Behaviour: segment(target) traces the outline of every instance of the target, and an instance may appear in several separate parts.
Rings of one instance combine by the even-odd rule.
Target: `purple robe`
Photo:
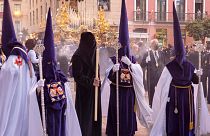
[[[137,130],[137,128],[136,115],[134,110],[135,100],[135,94],[132,82],[132,76],[131,78],[131,82],[129,83],[123,83],[119,78],[119,120],[120,132],[120,136],[133,136]],[[115,86],[116,80],[116,73],[115,73],[111,70],[108,77],[112,84],[110,84],[110,96],[108,112],[107,125],[106,132],[108,136],[116,136],[117,134],[117,126],[116,103],[116,84]],[[128,68],[128,66],[123,63],[119,61],[120,65],[120,67],[119,74],[121,70],[123,68]],[[111,58],[114,64],[115,64],[116,60],[116,58],[114,57],[112,58]],[[135,61],[136,60],[132,59],[132,62],[135,63]],[[121,87],[123,86],[128,86],[126,87]],[[120,79],[120,74],[119,77]]]
[[[195,68],[190,62],[186,61],[184,61],[182,65],[182,69],[178,64],[176,60],[173,60],[173,61],[169,63],[166,65],[169,71],[172,76],[172,80],[170,86],[169,95],[169,99],[166,106],[166,128],[167,136],[194,136],[195,119],[194,100],[194,90],[192,84],[193,83],[198,83],[198,78],[196,74],[194,72]],[[178,111],[178,113],[175,113],[176,107]]]

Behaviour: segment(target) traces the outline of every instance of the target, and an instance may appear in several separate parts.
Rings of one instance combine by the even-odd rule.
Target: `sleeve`
[[[148,54],[146,53],[145,53],[142,60],[141,65],[142,68],[146,68],[147,65],[146,60]]]
[[[83,70],[84,68],[80,59],[79,58],[75,58],[75,56],[72,60],[72,73],[75,81],[84,87],[87,88],[93,87],[94,76],[90,77],[87,76],[83,74]]]
[[[37,59],[35,51],[31,50],[28,52],[28,55],[32,63],[38,63],[39,59]]]
[[[197,73],[193,73],[192,80],[193,84],[198,84],[199,82],[199,77],[195,74]]]

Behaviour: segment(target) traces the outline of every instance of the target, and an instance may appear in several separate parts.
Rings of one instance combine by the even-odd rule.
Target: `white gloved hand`
[[[147,56],[146,58],[146,62],[147,64],[150,60],[151,62],[151,60],[150,56]]]
[[[128,57],[126,56],[122,56],[121,61],[129,66],[132,64],[132,63]]]
[[[115,72],[119,71],[120,64],[118,63],[119,64],[115,64],[112,69],[114,73]]]
[[[40,79],[37,83],[38,87],[41,88],[39,87],[44,87],[45,79]]]
[[[196,70],[196,72],[195,72],[197,76],[202,76],[203,74],[203,69],[198,69],[200,70]]]

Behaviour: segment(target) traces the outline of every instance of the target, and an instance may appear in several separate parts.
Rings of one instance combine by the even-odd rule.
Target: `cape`
[[[153,126],[150,133],[150,136],[166,136],[166,106],[168,99],[169,90],[172,79],[172,77],[170,73],[167,68],[166,66],[163,71],[156,87],[154,96],[153,100],[153,104],[152,108],[153,112],[152,118]],[[198,90],[201,91],[201,107],[202,105],[201,112],[201,122],[200,131],[201,135],[206,135],[204,134],[210,133],[210,116],[208,112],[207,104],[205,100],[203,92],[203,88],[202,84],[200,85],[199,86],[194,84],[193,86],[194,88],[194,100],[195,106],[196,108],[197,100],[197,94]],[[195,118],[195,122],[197,122],[197,118]],[[198,111],[195,111],[195,115],[197,112]],[[196,114],[195,117],[197,117]]]
[[[28,117],[29,119],[28,113],[30,105],[29,104],[28,100],[29,92],[32,87],[36,82],[36,77],[35,77],[33,69],[32,70],[32,74],[30,77],[30,72],[28,64],[26,63],[24,59],[15,55],[10,55],[6,62],[3,65],[0,72],[0,110],[1,108],[0,117],[0,135],[3,136],[27,136],[28,134]]]
[[[37,100],[36,93],[37,84],[36,83],[30,91],[30,97],[29,101],[30,105],[29,114],[29,136],[41,136],[43,132],[42,124],[41,119],[39,108]],[[72,97],[68,82],[66,82],[65,85],[65,89],[67,102],[66,115],[66,136],[82,136],[80,127],[74,105],[72,101]]]
[[[135,95],[137,103],[137,116],[140,121],[140,123],[144,126],[148,128],[150,128],[152,124],[152,110],[149,106],[145,98],[145,91],[143,83],[143,73],[142,69],[139,64],[134,64],[132,63],[130,68],[129,69],[133,79],[133,85],[135,93]],[[108,107],[109,96],[110,92],[110,88],[109,86],[110,82],[108,78],[109,73],[111,69],[112,69],[114,65],[110,59],[110,65],[108,69],[107,68],[105,76],[101,89],[102,93],[101,97],[103,98],[102,101],[102,112],[103,116],[105,116],[107,115]]]

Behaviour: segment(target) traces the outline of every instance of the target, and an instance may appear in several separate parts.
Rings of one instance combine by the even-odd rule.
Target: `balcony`
[[[147,22],[147,23],[151,21],[153,22],[160,23],[172,23],[173,21],[173,12],[148,12],[134,11],[134,21],[137,22],[143,22],[143,23]],[[201,18],[199,19],[201,19],[205,17],[210,17],[206,14],[200,13],[177,13],[179,20],[182,23],[186,23],[193,20]]]
[[[134,21],[139,22],[148,22],[148,20],[149,12],[135,11],[134,12]]]

